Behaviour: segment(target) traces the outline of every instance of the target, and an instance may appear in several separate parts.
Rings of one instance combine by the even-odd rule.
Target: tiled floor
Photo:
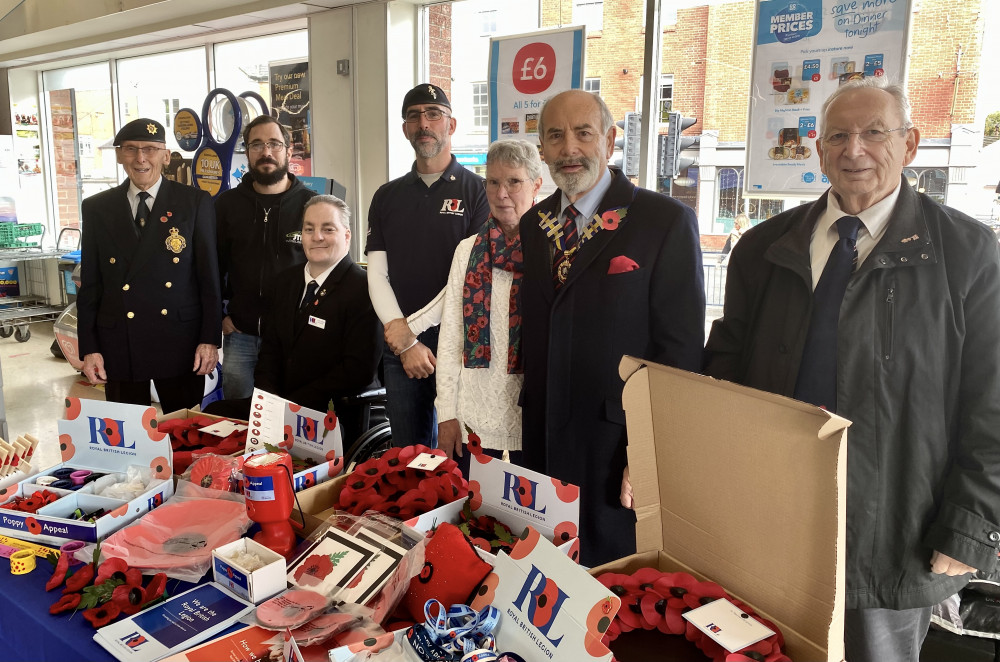
[[[8,434],[12,438],[29,432],[41,440],[34,460],[35,468],[43,469],[61,461],[58,442],[57,422],[62,416],[65,396],[70,395],[83,398],[103,399],[103,391],[89,386],[81,374],[75,371],[67,361],[53,357],[50,349],[53,339],[52,322],[30,325],[31,336],[26,343],[18,343],[14,337],[0,340],[0,364],[2,368],[3,386]]]

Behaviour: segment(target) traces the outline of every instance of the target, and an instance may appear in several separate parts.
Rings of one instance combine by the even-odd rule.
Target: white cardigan
[[[488,368],[465,368],[463,361],[464,331],[462,291],[475,236],[460,241],[454,254],[447,286],[435,300],[408,318],[409,326],[423,329],[433,325],[440,314],[440,320],[436,372],[437,395],[435,403],[439,422],[457,418],[462,428],[462,439],[466,440],[466,425],[481,438],[483,447],[500,450],[521,450],[521,409],[517,404],[523,381],[523,374],[507,374],[509,296],[513,277],[509,271],[493,268],[490,321],[491,359]]]

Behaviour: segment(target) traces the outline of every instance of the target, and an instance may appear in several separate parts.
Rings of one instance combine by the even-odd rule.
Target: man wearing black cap
[[[82,230],[81,287],[78,297],[78,328],[80,353],[84,358],[83,372],[92,384],[105,384],[106,400],[150,405],[150,379],[155,385],[164,412],[200,405],[204,392],[204,378],[217,364],[221,327],[221,301],[217,267],[215,214],[210,196],[204,191],[165,179],[161,172],[170,160],[162,124],[142,117],[125,125],[115,137],[116,156],[129,178],[121,185],[88,198],[82,202]]]
[[[369,289],[375,310],[385,327],[386,344],[383,351],[384,376],[394,443],[401,446],[419,443],[436,447],[436,426],[433,405],[436,394],[434,376],[438,329],[410,329],[405,318],[430,302],[445,286],[454,250],[461,240],[477,232],[488,216],[489,210],[482,179],[460,165],[451,153],[451,136],[457,128],[446,93],[439,87],[424,83],[410,90],[402,100],[403,133],[413,146],[416,158],[411,172],[380,187],[370,204],[367,248]]]

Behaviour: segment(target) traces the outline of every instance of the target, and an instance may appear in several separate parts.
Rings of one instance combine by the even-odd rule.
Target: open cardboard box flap
[[[629,441],[628,457],[637,515],[637,552],[669,557],[675,570],[687,570],[716,582],[781,627],[792,660],[843,660],[843,632],[846,490],[846,431],[851,422],[813,406],[787,398],[625,356],[620,365]]]

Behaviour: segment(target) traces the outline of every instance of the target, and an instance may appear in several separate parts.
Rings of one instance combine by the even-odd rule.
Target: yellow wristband
[[[32,571],[36,566],[36,558],[34,552],[30,550],[21,550],[12,554],[10,558],[11,568],[11,573],[17,575],[26,574]]]

